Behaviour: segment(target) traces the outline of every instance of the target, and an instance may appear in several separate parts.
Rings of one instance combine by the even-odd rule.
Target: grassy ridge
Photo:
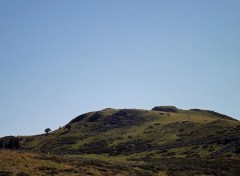
[[[166,107],[156,107],[152,110],[130,109],[106,109],[99,111],[87,113],[79,116],[69,122],[70,128],[63,127],[47,135],[41,135],[24,137],[20,137],[20,142],[21,150],[36,153],[51,162],[61,161],[62,167],[71,168],[67,174],[88,175],[187,175],[235,175],[240,168],[240,149],[239,145],[240,133],[240,122],[227,116],[211,111],[195,109],[187,111],[165,106]],[[56,166],[58,171],[55,175],[64,172]]]
[[[68,131],[65,127],[57,130],[46,136],[44,135],[22,138],[21,143],[23,149],[41,152],[47,152],[65,154],[100,154],[104,153],[112,156],[124,155],[122,156],[132,155],[137,153],[148,152],[152,153],[154,151],[162,149],[186,146],[199,145],[203,146],[210,144],[213,148],[216,146],[223,147],[232,141],[240,137],[240,123],[237,121],[229,119],[221,118],[205,112],[195,111],[183,111],[176,113],[157,111],[138,110],[128,109],[124,110],[104,109],[106,110],[85,114],[78,117],[70,122],[72,128]],[[202,149],[198,151],[196,149],[194,153],[201,153],[211,154],[212,151]]]

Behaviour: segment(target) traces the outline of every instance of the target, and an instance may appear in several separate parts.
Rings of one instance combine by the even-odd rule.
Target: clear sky
[[[49,127],[53,130],[67,123],[76,116],[86,112],[98,110],[109,107],[116,108],[140,108],[149,109],[158,105],[173,105],[183,109],[199,108],[213,110],[240,119],[240,0],[234,0],[117,0],[0,0],[0,136],[11,135],[29,135],[43,133],[45,128]]]

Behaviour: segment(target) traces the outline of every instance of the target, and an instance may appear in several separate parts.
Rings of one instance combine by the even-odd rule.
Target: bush
[[[18,137],[10,136],[6,136],[8,137],[4,137],[0,139],[0,148],[13,149],[18,149],[20,148],[19,139]]]

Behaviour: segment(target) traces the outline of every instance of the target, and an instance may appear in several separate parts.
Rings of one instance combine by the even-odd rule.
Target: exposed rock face
[[[152,109],[153,110],[158,111],[169,112],[178,113],[178,109],[174,106],[157,106]]]

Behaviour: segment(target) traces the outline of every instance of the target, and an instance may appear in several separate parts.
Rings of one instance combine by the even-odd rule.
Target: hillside
[[[228,116],[213,111],[196,109],[188,110],[182,110],[172,106],[161,106],[155,107],[151,110],[133,109],[112,109],[110,108],[99,111],[86,113],[75,118],[69,122],[66,126],[54,131],[47,135],[45,134],[33,136],[19,137],[19,147],[21,151],[35,153],[52,162],[59,160],[63,163],[64,167],[72,167],[72,174],[83,175],[161,175],[229,175],[237,175],[240,168],[240,122]],[[80,174],[79,166],[83,167]],[[61,174],[60,170],[55,175]]]

